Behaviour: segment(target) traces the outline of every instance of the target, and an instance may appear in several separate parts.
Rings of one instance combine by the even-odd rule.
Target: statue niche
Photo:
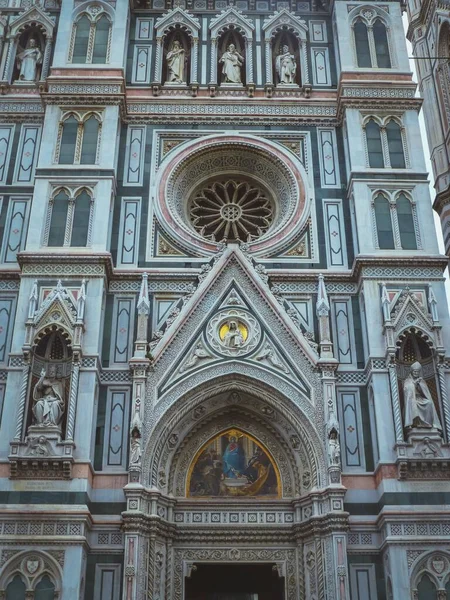
[[[301,82],[299,42],[294,36],[284,31],[277,35],[273,43],[273,77],[277,87],[298,87]]]
[[[32,83],[40,80],[41,70],[43,56],[42,48],[44,47],[44,40],[40,31],[36,29],[24,31],[18,40],[15,64],[12,80],[17,83]]]
[[[166,36],[164,44],[164,71],[165,75],[164,84],[173,86],[180,85],[184,86],[190,84],[190,63],[191,57],[189,40],[183,31],[176,29],[170,35]]]
[[[70,378],[72,359],[72,352],[62,334],[55,330],[42,338],[36,346],[32,361],[31,396],[29,405],[28,436],[55,436],[60,440],[64,437],[67,403],[70,384]]]
[[[236,86],[240,86],[246,85],[245,51],[245,42],[241,34],[229,28],[222,36],[219,41],[219,58],[218,71],[220,79],[220,85]]]
[[[412,431],[423,430],[435,430],[442,431],[442,427],[439,412],[438,386],[436,380],[436,372],[431,349],[422,338],[413,334],[408,334],[397,352],[397,374],[403,385],[399,385],[402,406],[403,422],[407,437]]]

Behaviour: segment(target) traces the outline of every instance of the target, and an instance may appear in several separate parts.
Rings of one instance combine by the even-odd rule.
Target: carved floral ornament
[[[169,228],[168,232],[182,248],[198,256],[216,253],[222,241],[247,241],[250,253],[260,253],[270,246],[271,252],[276,251],[279,245],[285,246],[304,226],[309,215],[305,185],[307,177],[303,167],[293,156],[277,144],[251,136],[223,134],[219,136],[208,136],[181,145],[168,155],[161,165],[155,186],[156,208],[159,221]]]

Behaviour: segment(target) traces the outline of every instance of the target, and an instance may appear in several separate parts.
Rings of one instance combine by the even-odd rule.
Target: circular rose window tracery
[[[195,192],[190,203],[189,216],[194,229],[203,237],[212,241],[237,241],[250,242],[258,238],[268,231],[274,219],[274,204],[266,192],[252,182],[232,179],[227,181],[215,181]]]

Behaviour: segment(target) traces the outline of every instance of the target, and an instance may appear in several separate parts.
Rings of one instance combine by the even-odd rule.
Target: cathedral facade
[[[11,600],[441,600],[450,598],[450,399],[450,325],[443,276],[448,260],[439,254],[418,121],[421,104],[409,68],[400,2],[286,0],[0,0],[0,598]]]

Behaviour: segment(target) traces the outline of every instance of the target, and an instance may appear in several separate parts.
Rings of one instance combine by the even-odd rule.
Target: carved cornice
[[[83,278],[106,277],[109,282],[113,272],[113,266],[111,254],[109,252],[101,253],[77,253],[75,254],[52,252],[41,253],[37,252],[21,252],[16,256],[22,272],[22,276],[38,277],[67,278]]]

